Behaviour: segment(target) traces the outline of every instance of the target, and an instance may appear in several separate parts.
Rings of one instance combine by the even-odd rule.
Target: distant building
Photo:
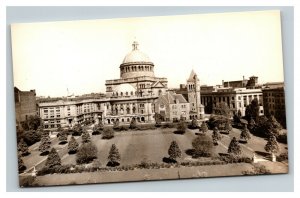
[[[165,121],[179,121],[180,119],[189,120],[190,116],[189,114],[190,110],[190,103],[184,98],[182,94],[177,94],[169,92],[167,93],[159,96],[155,106],[155,112],[160,114],[162,117],[164,122]]]
[[[248,79],[250,80],[245,79],[244,75],[242,80],[233,81],[229,81],[225,82],[224,81],[223,79],[222,82],[223,87],[242,88],[253,89],[254,89],[259,87],[258,82],[258,77],[254,76],[252,76]]]
[[[274,83],[268,83],[264,84],[264,88],[262,89],[264,102],[263,103],[266,117],[267,116],[273,115],[281,125],[285,128],[286,128],[286,119],[285,100],[284,86],[283,82],[279,82]]]
[[[16,121],[17,127],[21,126],[21,123],[27,120],[29,116],[33,116],[37,115],[37,111],[36,94],[35,90],[26,91],[22,91],[20,90],[16,87],[14,87],[15,108],[16,116]]]
[[[256,98],[259,102],[260,110],[259,114],[262,115],[264,114],[263,105],[263,101],[262,90],[260,89],[254,89],[238,88],[226,87],[222,88],[216,87],[210,87],[204,86],[206,87],[201,87],[201,102],[204,106],[205,113],[209,114],[213,113],[213,108],[219,103],[223,102],[227,104],[227,105],[230,109],[233,115],[237,113],[240,111],[242,116],[245,116],[246,107],[250,104],[252,100]]]

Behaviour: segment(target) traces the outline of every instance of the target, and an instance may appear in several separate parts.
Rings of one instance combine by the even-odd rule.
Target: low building
[[[181,94],[177,94],[169,92],[167,93],[159,96],[156,103],[155,104],[155,112],[161,115],[163,119],[163,121],[179,121],[180,119],[189,120],[190,116],[189,114],[190,110],[190,105],[188,101]]]

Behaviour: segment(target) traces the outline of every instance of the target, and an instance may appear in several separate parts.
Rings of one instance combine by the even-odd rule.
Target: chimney
[[[222,84],[224,87],[224,80],[222,80]]]

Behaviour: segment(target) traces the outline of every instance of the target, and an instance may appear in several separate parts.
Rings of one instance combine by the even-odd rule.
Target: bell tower
[[[200,85],[200,81],[193,69],[187,81],[188,100],[190,104],[190,109],[191,113],[190,114],[192,118],[201,119],[203,119],[204,111],[203,107],[201,104]]]

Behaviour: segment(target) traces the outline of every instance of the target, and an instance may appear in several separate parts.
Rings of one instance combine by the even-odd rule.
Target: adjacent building
[[[29,117],[29,116],[33,116],[37,115],[37,109],[38,111],[36,100],[36,94],[35,90],[26,91],[22,91],[20,90],[16,87],[14,87],[15,108],[16,116],[16,121],[17,127],[20,127],[22,122],[26,121]]]
[[[267,83],[265,84],[263,90],[262,88],[263,98],[263,104],[266,117],[267,116],[273,115],[276,119],[279,123],[280,122],[283,127],[286,128],[286,117],[285,102],[284,83],[282,82],[275,82],[273,83]]]

